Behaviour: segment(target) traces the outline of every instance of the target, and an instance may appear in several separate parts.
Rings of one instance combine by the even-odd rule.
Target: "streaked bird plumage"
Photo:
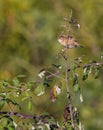
[[[71,36],[68,36],[62,35],[58,37],[58,42],[65,47],[68,48],[80,47],[84,47],[82,46]]]

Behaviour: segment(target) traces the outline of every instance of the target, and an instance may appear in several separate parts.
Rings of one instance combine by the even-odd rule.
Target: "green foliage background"
[[[61,32],[60,25],[63,24],[63,17],[69,17],[69,15],[72,8],[74,18],[77,18],[80,25],[81,25],[81,29],[77,32],[73,32],[73,34],[85,48],[80,50],[70,50],[70,57],[76,58],[80,56],[84,55],[84,59],[85,63],[89,60],[100,60],[100,55],[103,50],[103,1],[101,0],[58,0],[21,0],[0,0],[0,69],[0,78],[2,79],[7,78],[11,78],[16,75],[21,74],[26,74],[28,78],[25,80],[35,80],[40,69],[48,66],[52,64],[57,62],[56,57],[58,53],[62,47],[58,44],[57,39],[58,36]],[[81,83],[81,87],[83,87],[84,103],[82,104],[78,103],[77,106],[80,107],[81,118],[87,130],[103,130],[103,93],[102,95],[103,89],[103,77],[102,73],[99,79],[95,79],[91,76],[85,83]],[[38,113],[38,114],[42,113],[46,111],[54,115],[59,119],[59,115],[62,115],[64,104],[65,104],[63,95],[57,102],[53,103],[49,102],[49,96],[42,96],[42,101],[39,100],[39,97],[34,96],[33,102],[35,107],[31,112],[24,108],[23,112],[33,113]],[[33,95],[32,91],[30,95]]]

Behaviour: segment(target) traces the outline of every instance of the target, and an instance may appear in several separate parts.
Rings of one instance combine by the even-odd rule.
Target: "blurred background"
[[[61,34],[62,30],[60,26],[64,23],[63,18],[66,17],[68,18],[72,8],[73,17],[76,18],[81,26],[80,30],[77,32],[73,32],[73,34],[81,44],[83,44],[86,48],[79,50],[70,50],[71,57],[76,58],[80,56],[84,55],[84,59],[85,63],[89,60],[100,60],[100,56],[103,50],[103,0],[78,0],[80,1],[74,0],[30,0],[0,0],[0,79],[3,79],[7,77],[11,78],[16,75],[23,74],[27,75],[28,78],[25,80],[35,80],[39,71],[41,69],[50,65],[54,62],[55,64],[57,54],[62,48],[57,41],[57,37]],[[81,118],[86,130],[103,130],[103,93],[102,95],[103,89],[103,75],[98,79],[94,80],[92,76],[84,83],[82,83],[84,100],[83,104],[77,103],[80,112]],[[52,103],[50,102],[48,96],[43,96],[42,102],[38,100],[40,99],[35,97],[34,105],[35,109],[31,111],[34,113],[42,113],[46,111],[57,116],[56,117],[58,120],[62,114],[64,105],[65,104],[63,95],[58,102]]]

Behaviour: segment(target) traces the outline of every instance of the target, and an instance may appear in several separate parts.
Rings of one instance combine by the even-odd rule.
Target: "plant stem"
[[[55,128],[58,128],[58,130],[59,130],[59,128],[59,127],[57,123],[55,123],[56,121],[54,123],[50,122],[49,118],[52,116],[48,115],[39,115],[41,116],[33,115],[29,115],[16,112],[12,112],[2,111],[4,112],[0,112],[0,118],[2,115],[2,118],[7,116],[11,117],[12,116],[16,116],[21,118],[19,119],[33,119],[35,123],[36,122],[40,122],[41,121],[45,124],[49,124],[51,126],[55,126]]]
[[[70,116],[71,122],[71,126],[74,130],[74,124],[73,113],[71,101],[71,96],[68,82],[68,69],[69,65],[67,51],[68,49],[66,47],[66,60],[65,58],[66,66],[66,73],[65,71],[66,77],[65,75],[66,83],[66,87],[67,95],[68,99],[67,106],[69,106]]]
[[[57,73],[53,73],[49,71],[46,71],[50,74],[52,74],[46,77],[47,79],[51,77],[56,77],[62,80],[66,80],[65,79],[59,76],[58,77],[59,71]]]
[[[10,104],[11,103],[7,103],[8,107],[9,106],[11,114],[12,112],[13,114],[13,110]]]
[[[89,63],[84,65],[83,68],[92,66],[96,66],[103,65],[103,62],[98,62],[94,63]]]

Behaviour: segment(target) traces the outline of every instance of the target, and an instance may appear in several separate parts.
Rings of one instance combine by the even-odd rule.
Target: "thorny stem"
[[[70,116],[71,122],[71,126],[74,130],[74,123],[73,114],[71,100],[71,96],[68,82],[68,68],[69,66],[67,52],[67,47],[66,49],[66,60],[65,58],[66,66],[66,73],[65,71],[66,75],[65,77],[66,81],[66,88],[68,99],[67,106],[69,106]]]

